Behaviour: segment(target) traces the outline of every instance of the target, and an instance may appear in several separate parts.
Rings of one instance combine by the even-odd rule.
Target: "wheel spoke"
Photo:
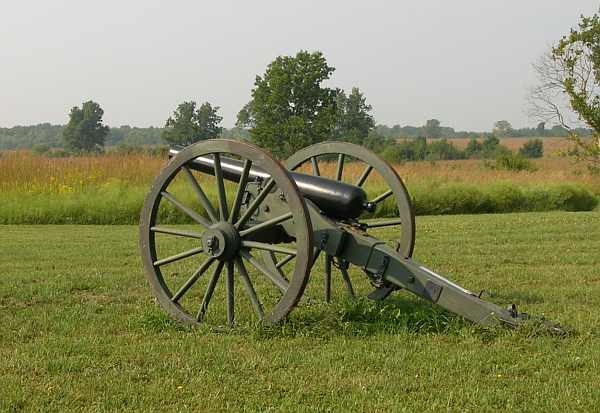
[[[340,153],[338,156],[338,160],[337,165],[336,174],[335,178],[337,181],[341,181],[343,170],[344,165],[345,155]]]
[[[328,254],[326,255],[325,264],[325,275],[324,280],[325,294],[325,298],[326,302],[330,302],[331,296],[331,272],[332,256]]]
[[[370,202],[374,203],[378,203],[384,200],[391,195],[392,195],[393,191],[390,189],[378,196]]]
[[[210,257],[202,264],[186,282],[177,292],[172,298],[172,302],[177,302],[189,289],[198,279],[210,266],[214,260],[214,258]]]
[[[277,258],[275,252],[264,250],[261,251],[262,260],[261,262],[265,265],[267,269],[274,273],[278,274],[284,279],[289,282],[283,271],[278,267],[276,266]]]
[[[154,226],[149,229],[154,232],[185,237],[198,239],[202,239],[202,234],[192,231],[182,230],[170,228]]]
[[[175,255],[160,260],[154,261],[153,265],[158,267],[169,263],[183,259],[197,254],[203,252],[203,248],[201,247],[197,247]]]
[[[368,228],[375,228],[391,226],[403,224],[401,219],[390,219],[386,220],[382,220],[363,223]]]
[[[355,293],[346,267],[343,262],[339,261],[338,260],[338,264],[344,283],[349,295],[354,298],[355,297]]]
[[[234,323],[234,266],[233,261],[227,261],[227,281],[226,285],[227,301],[227,317],[229,325],[232,326]]]
[[[230,216],[229,217],[229,222],[232,223],[238,218],[239,211],[243,200],[243,195],[244,195],[252,162],[250,159],[246,159],[244,163],[242,174],[239,183],[238,188],[235,199]]]
[[[293,216],[292,211],[287,213],[279,216],[263,222],[254,226],[239,232],[239,236],[243,237],[252,233],[259,230],[265,229],[274,225],[278,224],[287,220],[291,219]]]
[[[250,249],[254,248],[258,249],[263,250],[295,256],[297,255],[297,251],[288,248],[277,246],[277,245],[260,242],[251,241],[247,241],[243,240],[242,243],[242,247]]]
[[[208,305],[211,299],[217,282],[221,273],[224,263],[223,261],[219,261],[213,272],[208,284],[207,289],[203,298],[201,306],[196,317],[196,321],[201,322],[202,321],[208,307]]]
[[[363,187],[362,186],[368,177],[373,168],[371,165],[368,165],[362,173],[358,180],[356,181],[355,185],[359,187]]]
[[[248,251],[242,250],[241,255],[247,260],[258,270],[263,273],[266,277],[270,279],[274,285],[278,287],[282,293],[286,292],[290,284],[278,274],[275,274],[270,271],[263,265],[254,258]]]
[[[280,268],[296,257],[296,255],[288,255],[276,264],[276,268]]]
[[[251,302],[260,320],[264,319],[264,314],[262,306],[256,294],[256,292],[250,279],[242,259],[236,256],[235,264],[241,277],[245,287],[246,291],[248,294]]]
[[[206,228],[209,228],[211,224],[208,220],[190,208],[183,204],[178,200],[171,194],[166,191],[161,192],[162,197],[168,200],[179,209],[186,214],[196,222]]]
[[[219,200],[220,218],[222,222],[228,219],[228,209],[225,190],[224,183],[223,174],[221,165],[220,154],[218,153],[213,153],[214,165],[214,172],[217,182],[218,196]]]
[[[317,157],[310,157],[311,161],[313,173],[313,175],[318,176],[320,176],[320,172],[317,159],[315,158]]]
[[[268,194],[275,184],[275,182],[271,177],[267,182],[267,183],[263,188],[256,198],[252,201],[244,213],[242,217],[238,220],[234,226],[237,229],[244,225],[244,224],[252,215]]]
[[[198,182],[188,167],[184,166],[182,168],[190,184],[196,193],[200,202],[213,222],[218,222],[217,214],[208,198],[205,193],[200,186]]]

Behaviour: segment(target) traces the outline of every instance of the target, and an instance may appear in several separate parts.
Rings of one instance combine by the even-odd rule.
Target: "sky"
[[[0,0],[0,127],[41,123],[66,124],[70,108],[90,99],[99,102],[105,111],[104,120],[107,125],[162,126],[179,103],[191,100],[219,105],[224,127],[233,127],[238,110],[249,100],[254,80],[277,55],[293,55],[300,50],[322,50],[329,64],[337,68],[326,86],[348,89],[358,86],[373,107],[376,123],[420,126],[433,117],[458,130],[490,130],[496,120],[507,119],[515,127],[536,125],[526,114],[526,91],[537,82],[531,64],[578,21],[580,14],[590,15],[598,10],[599,0],[514,0],[312,1],[266,0],[262,1],[106,0],[102,1],[72,0]]]

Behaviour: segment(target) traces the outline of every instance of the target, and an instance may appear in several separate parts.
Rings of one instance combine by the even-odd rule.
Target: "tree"
[[[527,158],[541,158],[543,155],[543,141],[540,139],[533,139],[527,141],[519,150],[519,154]]]
[[[252,100],[242,110],[237,119],[250,126],[251,139],[260,146],[269,150],[277,157],[285,157],[306,146],[329,138],[336,122],[336,90],[322,87],[321,83],[329,78],[336,68],[328,65],[321,52],[300,51],[294,56],[280,56],[270,63],[262,76],[257,76],[252,91]]]
[[[537,131],[538,136],[542,137],[545,136],[546,131],[545,128],[546,122],[542,121],[540,122],[539,122],[536,128],[536,133]]]
[[[219,106],[213,106],[208,102],[203,103],[197,110],[195,101],[190,101],[179,104],[172,117],[169,117],[166,122],[162,137],[167,143],[187,146],[195,142],[218,137],[222,130],[219,125],[223,118],[218,115]]]
[[[429,119],[431,120],[427,120],[425,126],[423,127],[423,131],[425,135],[425,137],[430,138],[434,138],[432,139],[438,138],[441,136],[441,132],[440,121],[436,119]]]
[[[465,154],[467,158],[474,157],[478,157],[483,150],[483,147],[481,143],[476,139],[475,138],[471,138],[468,143],[465,149]]]
[[[100,152],[103,148],[105,138],[109,130],[108,126],[102,124],[103,111],[99,104],[90,100],[83,103],[81,108],[76,106],[71,109],[69,116],[69,121],[63,132],[63,139],[66,149],[70,151],[81,152]]]
[[[569,138],[574,144],[574,150],[570,152],[576,159],[586,162],[591,172],[600,172],[600,17],[596,14],[590,17],[582,16],[577,28],[573,29],[566,35],[533,65],[538,75],[539,84],[530,91],[530,115],[545,121],[555,121],[569,131]],[[586,140],[578,134],[575,128],[581,122],[592,129],[592,136]]]
[[[334,134],[336,139],[342,140],[358,144],[362,144],[368,136],[371,130],[375,127],[375,123],[371,114],[372,106],[366,103],[366,99],[357,87],[353,87],[348,97],[343,90],[339,91],[336,99],[337,113],[337,126]]]
[[[508,136],[513,129],[511,123],[506,120],[500,120],[496,122],[495,121],[493,132],[494,133],[499,136]]]
[[[252,102],[248,102],[238,113],[237,116],[236,127],[241,128],[253,128],[255,123],[252,108]]]
[[[495,135],[491,134],[486,136],[481,146],[481,151],[484,158],[491,158],[495,157],[500,141]]]

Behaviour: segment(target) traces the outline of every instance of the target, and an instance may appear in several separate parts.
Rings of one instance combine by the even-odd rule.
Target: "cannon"
[[[324,142],[300,150],[282,164],[261,148],[246,142],[215,139],[205,141],[183,148],[171,148],[169,161],[155,180],[146,198],[140,220],[140,248],[144,268],[155,298],[171,317],[189,325],[207,322],[208,313],[214,320],[232,325],[240,317],[275,323],[285,318],[301,301],[311,274],[319,259],[323,259],[322,287],[325,300],[331,301],[333,280],[352,298],[362,293],[372,300],[383,300],[395,291],[405,290],[478,324],[517,326],[528,317],[512,304],[506,307],[490,302],[412,259],[415,242],[415,217],[410,197],[402,180],[392,166],[372,152],[360,146],[340,141]],[[350,265],[359,268],[351,278]]]

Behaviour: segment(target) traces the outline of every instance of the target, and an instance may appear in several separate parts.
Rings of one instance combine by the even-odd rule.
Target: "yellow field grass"
[[[129,185],[145,185],[149,184],[167,160],[141,154],[129,155],[110,154],[94,156],[84,156],[60,158],[51,158],[43,156],[35,155],[28,151],[11,151],[2,153],[0,157],[0,190],[24,190],[28,192],[60,192],[76,190],[89,186],[94,186],[117,180]]]
[[[166,163],[166,159],[139,154],[124,155],[112,154],[63,158],[50,158],[33,154],[27,151],[3,152],[0,157],[0,191],[42,192],[47,193],[68,192],[115,182],[130,186],[149,186],[161,167]],[[532,161],[537,168],[535,172],[518,172],[494,170],[487,168],[482,160],[430,161],[411,162],[395,165],[396,170],[408,185],[427,181],[468,183],[477,185],[498,182],[513,182],[517,184],[538,184],[571,182],[581,184],[596,193],[600,193],[600,177],[591,175],[581,166],[576,165],[569,159],[560,157],[536,159]],[[365,165],[358,163],[349,163],[344,169],[344,181],[354,182],[363,170]],[[322,175],[331,177],[335,174],[336,162],[321,163]],[[373,174],[372,178],[376,182],[378,178]]]

